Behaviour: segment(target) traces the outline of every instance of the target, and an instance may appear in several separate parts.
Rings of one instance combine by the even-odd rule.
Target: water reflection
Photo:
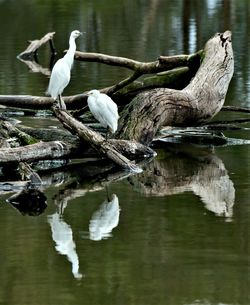
[[[89,226],[89,238],[96,241],[108,238],[108,237],[112,236],[111,233],[114,228],[118,226],[119,220],[120,211],[119,202],[118,198],[116,194],[112,194],[111,199],[106,199],[100,206],[98,210],[94,212],[90,221]]]
[[[205,208],[219,216],[223,216],[229,218],[233,216],[233,207],[235,199],[235,189],[222,160],[212,151],[207,150],[190,146],[173,145],[168,143],[169,156],[164,157],[162,160],[158,159],[154,160],[141,175],[132,176],[128,179],[131,184],[143,194],[153,196],[164,196],[178,194],[187,191],[191,191],[196,195],[200,197],[201,201],[205,204]]]
[[[36,216],[38,216],[44,212],[44,211],[47,207],[47,199],[43,192],[42,193],[39,189],[33,188],[26,188],[11,196],[7,201],[8,202],[23,215]]]
[[[36,61],[32,60],[24,60],[19,58],[20,61],[27,65],[27,66],[31,72],[36,73],[40,73],[46,76],[50,76],[51,72],[49,71],[51,70],[41,65]]]
[[[63,219],[63,218],[62,214],[67,205],[63,205],[65,206],[60,207],[60,212],[56,212],[53,214],[48,216],[48,223],[49,223],[51,227],[52,237],[56,245],[55,244],[55,249],[62,255],[66,255],[70,263],[71,261],[72,267],[72,272],[73,276],[77,279],[81,279],[82,275],[79,271],[79,260],[78,255],[76,251],[76,247],[75,243],[73,239],[73,233],[71,228]]]

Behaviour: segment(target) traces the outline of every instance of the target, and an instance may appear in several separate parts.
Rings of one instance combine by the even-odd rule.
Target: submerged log
[[[120,119],[119,128],[115,137],[132,140],[133,139],[144,144],[149,144],[160,127],[164,125],[175,126],[193,126],[198,125],[212,118],[219,112],[223,105],[229,84],[233,74],[234,66],[233,54],[231,38],[231,32],[227,31],[221,34],[217,34],[206,43],[204,50],[204,58],[200,67],[195,76],[187,87],[182,90],[176,90],[163,88],[150,90],[137,95],[131,103],[127,106]]]

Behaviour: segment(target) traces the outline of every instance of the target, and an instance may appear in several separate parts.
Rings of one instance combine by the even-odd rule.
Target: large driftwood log
[[[131,103],[127,107],[120,119],[119,128],[116,137],[126,139],[133,139],[145,144],[150,144],[157,131],[162,125],[181,126],[192,126],[200,124],[210,119],[218,113],[223,105],[229,84],[233,74],[234,66],[233,54],[230,30],[221,34],[217,34],[206,43],[204,51],[204,58],[200,67],[195,76],[187,87],[182,90],[176,90],[163,88],[151,90],[137,95]]]

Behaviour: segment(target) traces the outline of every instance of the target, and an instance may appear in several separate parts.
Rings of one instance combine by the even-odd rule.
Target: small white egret
[[[97,121],[99,121],[101,125],[105,128],[107,128],[106,133],[106,139],[107,141],[107,136],[108,130],[109,128],[112,133],[115,133],[117,129],[119,116],[118,112],[118,108],[115,102],[107,95],[95,89],[93,89],[87,93],[88,97],[87,101],[89,109]]]
[[[74,56],[76,49],[75,39],[81,35],[83,34],[79,31],[77,30],[73,30],[75,31],[72,31],[69,40],[69,48],[67,52],[64,56],[64,57],[58,60],[54,66],[52,70],[48,88],[47,90],[47,94],[48,94],[56,101],[58,98],[59,106],[60,108],[65,110],[66,106],[62,98],[62,93],[65,88],[68,84],[70,80],[70,72],[73,64],[74,58]]]

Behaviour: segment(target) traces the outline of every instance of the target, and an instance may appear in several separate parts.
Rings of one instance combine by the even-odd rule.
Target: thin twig
[[[139,78],[142,74],[136,71],[134,73],[127,78],[121,81],[108,89],[107,94],[111,95],[118,91],[119,90],[123,88],[131,83],[135,80]]]

